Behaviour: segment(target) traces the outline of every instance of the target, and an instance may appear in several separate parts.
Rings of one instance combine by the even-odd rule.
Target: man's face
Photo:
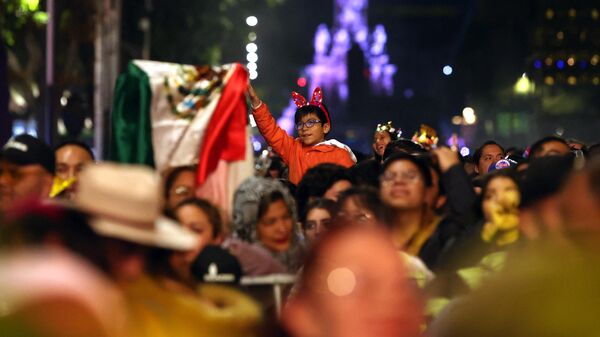
[[[482,150],[481,156],[477,165],[478,170],[477,171],[478,175],[483,175],[487,173],[489,168],[491,164],[503,158],[504,154],[502,150],[499,146],[494,144],[490,144],[485,146]]]
[[[56,176],[63,180],[67,180],[71,178],[77,178],[84,165],[93,161],[92,158],[88,152],[79,146],[73,145],[66,145],[57,150],[55,154],[56,156]]]
[[[538,158],[553,155],[562,155],[566,154],[570,152],[569,146],[559,141],[548,141],[542,145],[540,150],[533,154],[533,158]]]
[[[40,165],[35,164],[18,166],[20,165],[5,161],[0,164],[0,201],[2,205],[2,209],[6,209],[12,205],[15,201],[33,197],[38,198],[48,198],[52,185],[53,176]]]

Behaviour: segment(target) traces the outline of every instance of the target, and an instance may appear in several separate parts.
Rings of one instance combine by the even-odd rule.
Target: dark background
[[[589,143],[597,143],[600,124],[599,66],[589,62],[600,53],[600,0],[503,0],[410,0],[404,1],[370,0],[368,18],[371,30],[377,24],[383,24],[388,34],[387,52],[398,69],[394,79],[395,90],[392,96],[372,95],[368,88],[368,79],[361,53],[351,52],[348,59],[350,95],[348,105],[341,104],[325,92],[325,100],[333,114],[334,137],[368,153],[374,127],[379,123],[391,120],[410,138],[422,122],[435,127],[444,142],[453,132],[463,136],[471,148],[489,138],[495,139],[507,146],[525,146],[542,136],[553,134],[578,138]],[[334,2],[311,0],[209,0],[197,1],[123,0],[121,27],[121,70],[130,60],[143,57],[145,47],[150,59],[193,64],[247,63],[245,47],[251,30],[257,33],[259,75],[254,84],[260,96],[268,103],[274,115],[279,116],[288,103],[292,89],[308,96],[307,89],[298,87],[296,82],[313,58],[313,39],[317,26],[322,23],[332,26]],[[91,0],[56,0],[61,16],[57,37],[57,93],[68,87],[81,94],[84,115],[90,115],[93,106],[94,14]],[[17,43],[7,49],[26,60],[25,35],[34,36],[43,52],[43,28],[27,26],[16,32]],[[467,106],[474,107],[478,118],[476,125],[455,125],[450,121]],[[535,84],[535,90],[527,95],[517,95],[512,88],[524,72]],[[23,119],[38,116],[43,95],[25,111],[11,111],[12,118]],[[245,18],[250,15],[258,16],[258,26],[251,28],[246,25]],[[557,60],[565,62],[570,56],[577,60],[574,66],[557,67]],[[8,69],[8,84],[18,88],[19,79]],[[32,77],[43,85],[43,64]],[[442,67],[449,64],[455,71],[451,76],[442,75]],[[144,20],[150,23],[150,31],[144,32],[139,23]],[[6,103],[0,94],[0,102],[5,109]]]

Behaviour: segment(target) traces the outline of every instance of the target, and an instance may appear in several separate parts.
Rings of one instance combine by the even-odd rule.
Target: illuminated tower
[[[367,20],[368,0],[335,0],[334,21],[333,26],[329,29],[325,23],[319,25],[315,34],[313,63],[305,67],[309,85],[309,93],[317,86],[321,86],[325,93],[335,93],[343,103],[347,101],[349,93],[348,86],[348,53],[354,43],[360,47],[369,73],[369,84],[371,92],[376,95],[392,95],[394,91],[393,77],[397,70],[396,66],[389,63],[389,56],[386,52],[387,34],[383,25],[377,25],[370,31]],[[296,107],[291,100],[278,122],[285,129],[290,133],[293,129],[293,118]]]

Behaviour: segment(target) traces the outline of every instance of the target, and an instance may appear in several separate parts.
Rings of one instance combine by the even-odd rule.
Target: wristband
[[[252,111],[253,109],[254,111],[260,108],[263,104],[262,99],[256,107],[251,104]]]

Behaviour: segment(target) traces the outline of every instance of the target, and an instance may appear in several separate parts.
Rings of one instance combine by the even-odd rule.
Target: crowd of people
[[[528,146],[507,148],[492,139],[481,144],[472,156],[462,157],[455,149],[439,144],[432,128],[410,139],[402,138],[391,121],[374,127],[371,156],[360,160],[347,145],[327,137],[334,124],[318,87],[309,101],[295,92],[297,138],[282,130],[250,85],[248,95],[254,119],[271,150],[256,174],[238,186],[229,215],[211,201],[196,197],[196,166],[173,167],[162,175],[147,167],[98,161],[87,144],[71,140],[53,148],[31,135],[16,135],[1,148],[0,159],[0,332],[13,336],[459,336],[595,334],[600,254],[597,250],[600,224],[600,145],[547,136]],[[295,275],[295,281],[284,293],[281,312],[274,310],[272,301],[259,297],[241,282],[245,278],[280,274]]]

